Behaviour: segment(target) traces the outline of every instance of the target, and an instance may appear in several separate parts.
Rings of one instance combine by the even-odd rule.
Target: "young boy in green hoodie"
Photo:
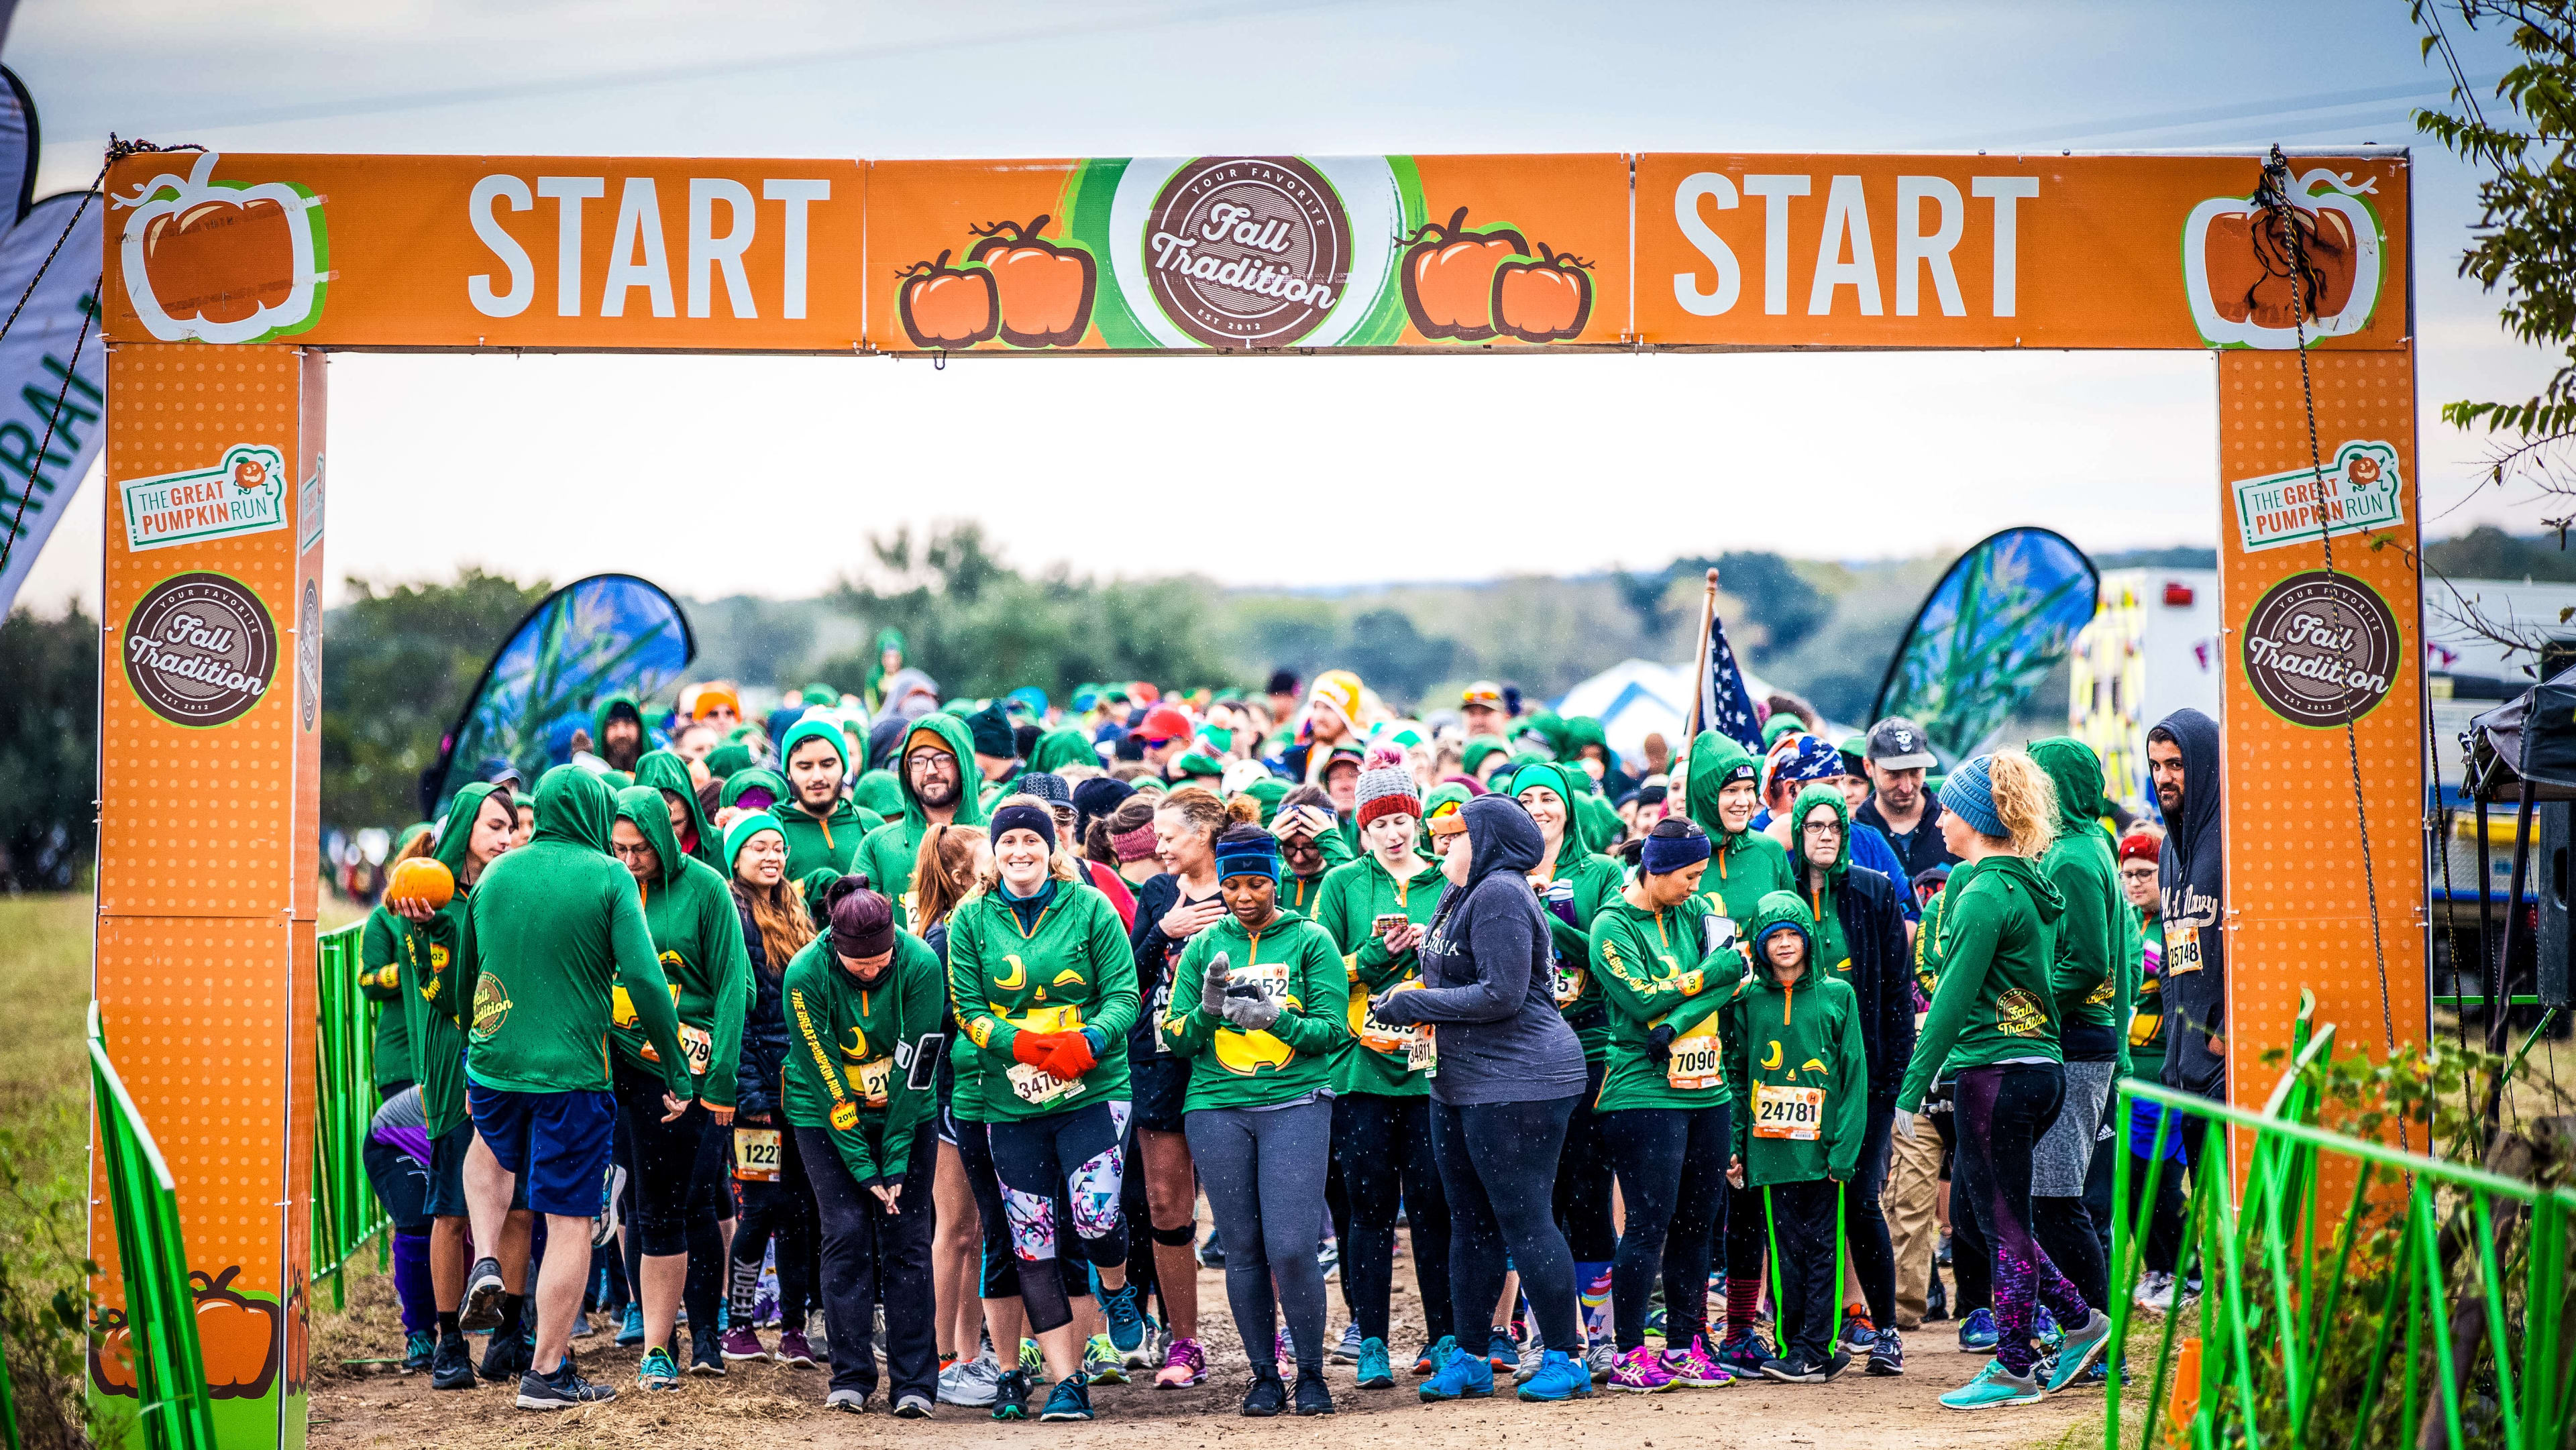
[[[685,1291],[693,1330],[692,1371],[721,1375],[724,1366],[716,1323],[725,1278],[718,1206],[725,1201],[723,1135],[731,1126],[741,1023],[751,982],[740,922],[726,877],[681,851],[660,790],[641,785],[619,792],[611,848],[634,878],[679,1020],[678,1034],[696,1099],[675,1121],[664,1119],[662,1065],[657,1049],[644,1038],[631,996],[622,985],[612,991],[616,1055],[612,1087],[627,1128],[619,1148],[634,1179],[636,1216],[629,1238],[639,1257],[637,1280],[646,1336],[637,1382],[648,1391],[678,1389],[673,1323]]]
[[[1773,1288],[1780,1310],[1781,1352],[1757,1366],[1767,1378],[1790,1383],[1823,1383],[1846,1369],[1851,1355],[1834,1344],[1832,1319],[1839,1287],[1838,1216],[1844,1185],[1853,1178],[1865,1137],[1868,1082],[1857,1000],[1848,983],[1813,966],[1814,917],[1794,892],[1776,892],[1761,898],[1751,924],[1752,979],[1729,1010],[1728,1057],[1736,1098],[1733,1178],[1741,1188],[1729,1207],[1730,1344],[1750,1337],[1750,1290],[1759,1280],[1767,1233],[1778,1236]]]
[[[616,1110],[609,1079],[612,990],[623,986],[663,1067],[666,1115],[678,1117],[695,1093],[677,1031],[678,1022],[633,878],[608,852],[614,802],[607,785],[578,767],[561,766],[542,776],[536,791],[536,828],[529,842],[495,861],[471,899],[461,943],[458,991],[473,1007],[466,1062],[468,1106],[494,1161],[468,1159],[466,1180],[477,1244],[498,1244],[516,1180],[526,1178],[528,1207],[548,1217],[548,1246],[537,1287],[538,1335],[531,1366],[519,1382],[518,1405],[531,1411],[570,1408],[615,1397],[612,1389],[583,1380],[564,1357],[590,1259],[590,1225],[602,1206]],[[487,1255],[470,1272],[461,1323],[468,1330],[493,1326],[504,1289],[498,1263]]]
[[[783,1112],[814,1190],[823,1230],[821,1285],[833,1371],[827,1407],[863,1413],[878,1384],[872,1325],[879,1304],[888,1308],[886,1358],[896,1416],[926,1419],[932,1412],[939,1370],[931,1304],[930,1246],[935,1222],[928,1167],[935,1154],[936,1068],[942,1048],[948,995],[938,959],[922,940],[896,928],[888,900],[846,875],[826,895],[828,926],[786,968],[781,990],[792,1035],[784,1067]]]
[[[868,833],[853,866],[898,905],[898,926],[912,927],[912,879],[924,832],[932,822],[983,827],[989,818],[972,771],[972,739],[965,721],[944,712],[924,716],[908,728],[896,753],[902,797],[902,815]]]
[[[790,794],[771,811],[780,821],[789,846],[788,876],[801,880],[821,868],[849,871],[867,835],[885,824],[884,818],[846,798],[842,788],[848,776],[847,741],[835,718],[802,719],[787,730],[779,752]]]

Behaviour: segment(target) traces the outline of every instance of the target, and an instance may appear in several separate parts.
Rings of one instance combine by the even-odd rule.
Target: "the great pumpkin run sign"
[[[2283,348],[2293,345],[2289,238],[2253,205],[2256,157],[1603,154],[908,161],[206,155],[180,175],[167,157],[132,156],[112,170],[106,326],[111,341],[294,341],[328,347],[847,352],[1262,351],[1618,348]],[[2291,163],[2298,250],[2318,303],[2306,330],[2313,346],[2389,348],[2404,334],[2408,166],[2400,153],[2304,155]]]

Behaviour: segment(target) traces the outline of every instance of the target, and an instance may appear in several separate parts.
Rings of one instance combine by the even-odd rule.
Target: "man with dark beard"
[[[912,875],[924,832],[934,823],[981,827],[988,815],[980,799],[980,777],[970,782],[968,774],[973,757],[971,733],[965,721],[947,713],[932,713],[915,720],[906,730],[897,753],[897,768],[902,794],[902,815],[869,833],[852,865],[899,906],[899,925],[911,922]]]
[[[593,722],[597,753],[612,770],[633,774],[640,756],[650,748],[636,696],[620,690],[608,696],[595,708]]]
[[[2149,771],[2167,830],[2160,863],[2164,951],[2161,995],[2166,1013],[2168,1050],[2161,1078],[2164,1084],[2220,1101],[2226,1100],[2225,1023],[2225,945],[2222,921],[2222,821],[2218,724],[2198,710],[2184,707],[2151,728],[2146,741]],[[2192,1164],[2200,1162],[2200,1132],[2206,1120],[2185,1119],[2186,1151]]]

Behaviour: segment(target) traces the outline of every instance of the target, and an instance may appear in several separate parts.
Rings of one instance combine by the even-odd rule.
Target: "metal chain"
[[[2271,149],[2256,197],[2281,232],[2281,243],[2289,262],[2295,336],[2314,492],[2313,499],[2319,510],[2325,572],[2330,582],[2335,576],[2331,523],[2323,513],[2325,489],[2306,328],[2309,317],[2310,272],[2296,209],[2289,198],[2290,172],[2287,157],[2276,143]],[[2356,814],[2382,1013],[2385,1050],[2393,1055],[2395,1045],[2393,1015],[2362,778],[2358,761],[2357,729],[2348,691],[2343,704],[2343,725],[2349,775]],[[2405,1115],[2397,1116],[2402,1147],[2411,1150]]]

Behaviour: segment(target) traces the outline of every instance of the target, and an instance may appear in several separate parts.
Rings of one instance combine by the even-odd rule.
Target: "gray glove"
[[[1277,1022],[1281,1014],[1281,1006],[1253,983],[1226,988],[1221,1010],[1224,1019],[1235,1028],[1246,1031],[1264,1031]]]
[[[1210,1015],[1221,1015],[1225,1008],[1225,993],[1230,970],[1230,961],[1227,952],[1220,951],[1213,956],[1209,963],[1203,980],[1200,1001],[1201,1008]]]

